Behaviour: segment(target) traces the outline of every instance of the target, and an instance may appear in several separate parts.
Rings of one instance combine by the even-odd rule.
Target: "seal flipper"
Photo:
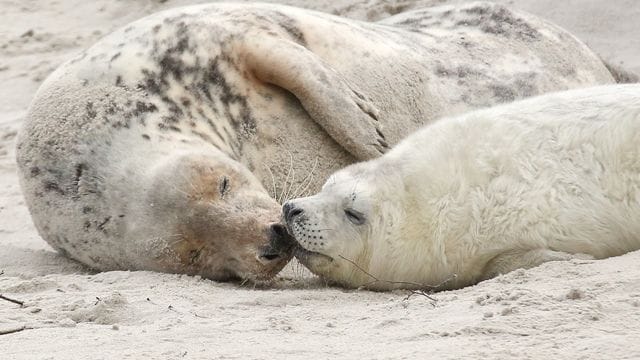
[[[484,268],[480,280],[486,280],[512,271],[520,268],[527,269],[535,267],[549,261],[564,261],[574,259],[593,259],[593,257],[587,254],[573,254],[545,249],[538,249],[526,250],[525,249],[508,251],[500,254],[491,259]]]
[[[295,42],[262,34],[253,36],[247,35],[242,44],[242,60],[253,74],[261,81],[281,87],[290,92],[298,99],[308,114],[338,143],[359,160],[368,160],[382,155],[389,147],[385,139],[381,125],[378,119],[378,111],[374,104],[338,73],[311,51]]]

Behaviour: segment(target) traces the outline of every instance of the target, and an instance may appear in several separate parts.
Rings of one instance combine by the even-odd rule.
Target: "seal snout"
[[[268,229],[269,235],[269,245],[261,249],[258,255],[258,260],[265,265],[283,260],[283,259],[288,260],[291,256],[295,242],[292,236],[287,231],[284,225],[277,223],[272,223]]]

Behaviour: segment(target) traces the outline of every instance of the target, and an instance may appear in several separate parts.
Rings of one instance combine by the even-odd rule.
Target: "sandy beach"
[[[167,0],[45,0],[0,0],[0,229],[0,294],[21,304],[0,298],[0,356],[5,359],[276,359],[280,358],[335,359],[639,359],[640,351],[640,251],[613,258],[549,263],[533,269],[516,271],[468,288],[431,294],[435,300],[405,291],[381,293],[329,287],[296,264],[291,264],[271,285],[262,286],[219,283],[197,277],[147,272],[94,272],[56,253],[37,234],[23,200],[17,178],[15,159],[15,138],[38,86],[58,65],[120,26],[158,10],[205,1]],[[497,1],[535,14],[568,29],[608,62],[640,75],[640,3],[634,0],[513,0]],[[291,0],[276,2],[299,6],[371,22],[411,8],[462,1],[344,0],[335,1]]]

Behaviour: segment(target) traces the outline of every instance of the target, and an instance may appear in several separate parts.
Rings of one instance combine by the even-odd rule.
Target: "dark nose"
[[[292,203],[289,201],[283,205],[283,213],[285,221],[288,223],[296,217],[302,214],[303,212],[302,208],[297,207]]]
[[[276,223],[271,225],[270,230],[270,243],[271,247],[278,250],[285,249],[289,249],[294,243],[293,237],[288,233],[284,225],[278,224],[280,223]]]
[[[283,225],[274,222],[269,229],[269,245],[262,250],[260,256],[260,260],[264,262],[269,262],[283,258],[289,257],[295,243],[293,236],[289,235],[286,229]]]

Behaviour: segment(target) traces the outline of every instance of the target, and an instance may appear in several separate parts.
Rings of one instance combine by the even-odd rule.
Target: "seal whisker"
[[[312,168],[308,175],[303,180],[299,186],[295,189],[294,194],[291,198],[297,198],[303,196],[305,192],[306,192],[313,181],[314,179],[314,172],[317,166],[318,162],[318,157],[316,157]],[[304,188],[301,187],[304,185]]]
[[[148,240],[153,240],[157,241],[164,240],[168,240],[169,238],[180,237],[184,235],[181,233],[177,233],[175,234],[164,235],[153,237],[152,237]],[[184,240],[182,239],[178,239],[167,244],[167,246],[171,247],[180,242]]]
[[[291,155],[290,161],[290,165],[286,176],[283,184],[281,188],[281,192],[277,200],[278,202],[282,204],[285,196],[286,188],[288,182],[290,177],[293,165],[293,161],[291,152],[289,152],[290,157]]]
[[[290,192],[292,187],[295,180],[295,172],[293,158],[293,154],[288,150],[286,151],[289,153],[290,159],[290,165],[288,173],[284,184],[283,195],[282,203],[286,202],[289,198]],[[292,174],[290,182],[289,180],[289,172]]]
[[[273,172],[270,167],[265,164],[264,166],[268,171],[270,175],[273,189],[272,197],[277,200],[277,194],[275,178]]]
[[[181,189],[177,187],[176,183],[171,183],[168,179],[162,178],[158,178],[157,180],[161,181],[163,184],[168,186],[174,190],[186,196],[187,198],[191,196],[188,192]],[[188,182],[190,182],[189,181],[184,174],[179,174],[179,176],[184,177],[182,178]],[[197,192],[197,189],[191,184],[194,190],[194,192]]]

